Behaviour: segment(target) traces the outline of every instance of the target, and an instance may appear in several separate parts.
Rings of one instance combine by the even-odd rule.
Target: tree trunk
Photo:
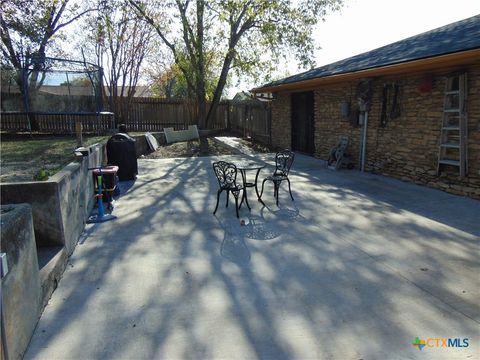
[[[213,125],[213,118],[221,98],[222,93],[226,82],[230,66],[233,60],[233,56],[228,55],[225,59],[221,74],[218,81],[215,91],[206,119],[206,127],[209,128]],[[228,52],[231,53],[233,52]]]
[[[207,127],[207,105],[205,97],[205,91],[197,91],[197,100],[198,112],[197,117],[198,115],[198,121],[197,121],[199,128],[204,129],[208,128]]]
[[[196,54],[197,62],[196,87],[197,101],[198,101],[199,119],[198,123],[200,128],[207,128],[207,107],[206,100],[205,77],[205,69],[204,44],[204,23],[203,19],[204,13],[204,7],[205,5],[204,0],[197,0],[197,41],[194,42]]]

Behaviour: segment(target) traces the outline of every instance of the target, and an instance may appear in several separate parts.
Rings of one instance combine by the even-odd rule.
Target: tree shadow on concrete
[[[294,204],[285,195],[278,210],[269,199],[267,203],[271,210],[252,204],[252,213],[242,207],[241,216],[249,221],[241,227],[233,211],[224,211],[216,217],[211,214],[215,205],[217,184],[211,169],[212,157],[177,161],[141,161],[143,175],[118,203],[118,223],[96,225],[74,252],[71,263],[38,326],[26,358],[53,358],[68,354],[72,358],[254,358],[270,359],[313,358],[332,359],[361,358],[414,358],[419,357],[411,343],[416,335],[435,334],[477,336],[479,324],[456,310],[470,301],[458,296],[447,273],[441,271],[412,274],[410,260],[423,251],[419,261],[427,261],[430,269],[440,269],[453,258],[473,267],[478,265],[478,244],[471,244],[468,234],[434,224],[420,215],[395,206],[396,196],[389,203],[388,192],[378,196],[355,190],[355,176],[343,181],[341,176],[331,177],[320,172],[300,170],[292,184],[295,198]],[[433,280],[438,293],[425,291],[415,284]],[[458,238],[451,248],[442,248],[439,244],[452,241],[453,235]],[[451,358],[453,352],[443,352],[438,358]],[[472,303],[469,308],[473,311],[479,306]]]

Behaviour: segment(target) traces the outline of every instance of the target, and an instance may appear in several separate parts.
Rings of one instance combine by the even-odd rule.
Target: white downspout
[[[368,120],[368,111],[365,111],[364,115],[362,140],[362,144],[361,163],[361,172],[364,172],[365,168],[366,156],[367,134]]]

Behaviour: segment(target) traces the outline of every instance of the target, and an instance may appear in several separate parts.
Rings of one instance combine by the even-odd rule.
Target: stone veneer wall
[[[272,122],[271,131],[272,145],[276,147],[283,148],[291,148],[291,98],[289,93],[279,93],[276,100],[272,102]]]
[[[416,88],[425,79],[425,74],[376,78],[373,83],[372,105],[369,114],[366,170],[377,173],[441,189],[456,194],[480,198],[480,66],[467,67],[468,85],[468,176],[460,180],[457,168],[445,167],[440,176],[436,176],[443,110],[443,103],[446,77],[452,70],[433,73],[433,90],[423,93]],[[331,148],[337,144],[340,135],[348,135],[350,139],[349,152],[357,164],[360,150],[361,128],[352,126],[340,113],[340,107],[343,101],[351,102],[353,108],[356,102],[355,93],[357,81],[325,86],[315,90],[315,156],[327,160]],[[289,146],[291,133],[290,93],[280,93],[272,105],[272,135],[274,142]],[[380,121],[383,84],[397,82],[400,86],[399,102],[401,107],[401,116],[389,122],[385,128],[380,127]]]

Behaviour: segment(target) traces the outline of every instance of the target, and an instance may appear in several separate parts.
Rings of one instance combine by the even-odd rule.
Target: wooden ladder
[[[445,166],[458,167],[460,177],[465,177],[467,173],[467,113],[466,109],[467,103],[467,77],[466,73],[460,73],[447,77],[445,90],[443,115],[441,131],[438,166],[437,167],[438,176]]]

